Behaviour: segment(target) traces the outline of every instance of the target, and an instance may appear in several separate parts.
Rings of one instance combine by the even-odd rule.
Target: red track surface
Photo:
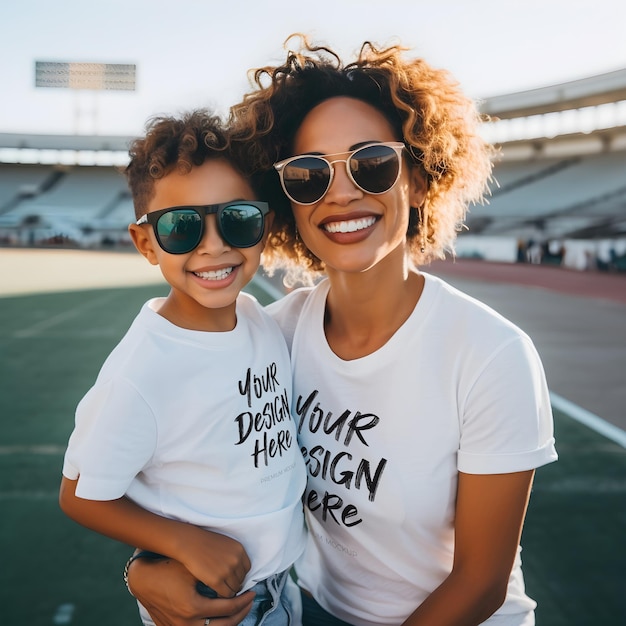
[[[593,271],[581,271],[547,265],[538,265],[511,263],[497,263],[478,260],[459,259],[455,261],[451,260],[433,262],[425,271],[433,270],[433,273],[452,276],[469,280],[476,280],[528,285],[583,297],[607,299],[626,304],[626,273],[608,273]]]

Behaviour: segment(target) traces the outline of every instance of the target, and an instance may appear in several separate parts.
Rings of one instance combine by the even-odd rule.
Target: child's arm
[[[231,597],[239,592],[251,564],[243,546],[232,538],[205,530],[187,523],[169,519],[147,511],[125,497],[108,501],[97,501],[80,498],[75,495],[77,481],[63,477],[60,491],[59,502],[64,513],[80,524],[102,534],[135,547],[159,553],[180,561],[196,578],[212,588],[222,597]]]

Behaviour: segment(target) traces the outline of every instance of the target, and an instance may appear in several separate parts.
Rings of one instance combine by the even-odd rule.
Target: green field
[[[151,286],[9,297],[0,299],[0,530],[2,562],[0,566],[0,626],[67,624],[83,626],[130,626],[139,622],[134,601],[124,588],[120,573],[131,549],[82,528],[60,513],[57,498],[64,448],[73,426],[73,409],[93,381],[105,357],[120,338],[145,300],[164,293],[165,287]],[[626,450],[558,412],[555,416],[559,461],[538,471],[523,538],[523,556],[528,592],[538,601],[537,626],[623,626],[626,622],[626,607],[623,569],[626,520]],[[264,304],[271,298],[253,284],[250,290]]]

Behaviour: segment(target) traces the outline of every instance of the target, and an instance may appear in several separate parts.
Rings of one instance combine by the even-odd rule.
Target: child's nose
[[[202,238],[198,247],[198,252],[205,254],[209,254],[214,256],[222,253],[226,250],[229,250],[231,247],[220,235],[217,225],[217,215],[207,215],[206,218],[205,227]]]

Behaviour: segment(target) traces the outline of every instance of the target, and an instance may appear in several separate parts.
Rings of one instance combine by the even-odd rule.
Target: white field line
[[[626,431],[612,424],[566,399],[550,391],[550,396],[553,407],[561,411],[570,417],[609,439],[626,449]]]
[[[67,624],[72,624],[73,615],[75,610],[75,605],[72,603],[65,603],[58,606],[52,619],[52,623],[56,625]]]
[[[47,455],[63,455],[67,447],[54,444],[39,444],[37,445],[0,445],[0,456],[5,456],[13,454]]]
[[[13,333],[13,337],[18,339],[34,337],[43,333],[51,328],[68,320],[82,315],[91,309],[96,308],[110,299],[111,295],[107,294],[106,296],[87,301],[76,307],[40,321],[24,329],[18,330]]]

